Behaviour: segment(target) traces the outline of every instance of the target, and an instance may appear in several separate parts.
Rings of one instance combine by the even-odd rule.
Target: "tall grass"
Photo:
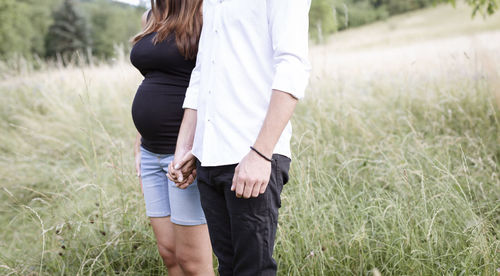
[[[290,182],[285,186],[275,253],[281,275],[450,275],[495,275],[500,265],[500,107],[497,103],[500,54],[487,48],[458,44],[453,39],[397,48],[335,53],[330,45],[312,49],[313,75],[306,99],[300,104],[294,117],[293,161]],[[141,76],[121,57],[115,64],[90,66],[46,66],[43,71],[26,70],[0,78],[0,89],[0,275],[100,275],[105,274],[160,275],[166,273],[156,250],[154,238],[144,211],[142,195],[134,173],[132,148],[135,130],[131,121],[130,106]],[[488,35],[488,45],[498,45],[500,34]]]
[[[343,92],[342,85],[337,90],[322,82],[311,89],[312,96],[300,107],[295,122],[296,136],[292,181],[286,188],[284,208],[282,212],[278,253],[280,268],[295,275],[365,275],[374,268],[391,275],[493,275],[500,264],[500,180],[499,176],[500,146],[499,109],[485,79],[475,81],[462,75],[448,79],[439,79],[413,86],[395,85],[392,79],[380,79],[370,84],[370,92],[361,93],[354,91]]]

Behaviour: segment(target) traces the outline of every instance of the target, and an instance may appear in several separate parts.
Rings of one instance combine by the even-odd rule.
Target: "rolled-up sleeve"
[[[184,101],[183,106],[184,109],[192,109],[197,110],[199,89],[200,85],[201,61],[200,53],[199,52],[197,59],[195,67],[192,72],[191,75],[190,82],[186,92]]]
[[[205,39],[204,29],[202,28],[199,41],[199,46],[197,55],[196,64],[191,74],[190,81],[189,85],[187,89],[183,105],[183,109],[191,109],[198,110],[198,97],[200,88],[201,76],[201,68],[203,57],[203,47]]]
[[[310,0],[268,0],[268,17],[274,54],[273,58],[274,62],[275,73],[271,89],[286,92],[298,99],[303,98],[309,80],[310,70],[310,64],[308,58],[308,44],[309,40],[308,36]]]

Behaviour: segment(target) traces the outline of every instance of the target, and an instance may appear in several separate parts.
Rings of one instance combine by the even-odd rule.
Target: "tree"
[[[30,52],[30,40],[34,32],[33,32],[26,9],[24,9],[23,4],[14,0],[2,0],[0,3],[0,47],[0,57],[6,57],[14,53],[25,55]]]
[[[483,16],[487,15],[491,15],[495,13],[498,10],[499,6],[499,0],[467,0],[467,1],[473,8],[473,16],[477,14],[478,12],[482,14]],[[455,3],[455,0],[449,0],[450,2]]]
[[[50,27],[45,41],[47,57],[48,56],[52,57],[58,54],[65,55],[71,54],[77,51],[83,51],[91,46],[89,26],[86,19],[79,11],[74,0],[64,0],[60,8],[53,13],[54,22]]]
[[[28,58],[34,54],[40,56],[45,56],[45,37],[49,27],[52,22],[52,12],[53,8],[60,4],[61,0],[0,0],[0,42],[0,58],[7,58],[15,53]]]
[[[115,45],[130,45],[129,41],[132,36],[140,31],[140,19],[145,10],[143,7],[136,7],[107,0],[95,0],[82,3],[82,7],[90,20],[91,28],[91,34],[93,55],[99,58],[111,58],[115,53]]]
[[[309,15],[310,19],[309,24],[310,36],[317,41],[322,40],[322,37],[335,32],[338,28],[334,3],[334,0],[313,0],[311,4],[310,13]]]
[[[321,42],[323,37],[328,35],[336,31],[358,26],[376,21],[385,19],[391,16],[426,7],[441,2],[447,2],[455,4],[456,0],[312,0],[309,25],[311,38],[317,42]],[[472,6],[473,10],[472,15],[479,13],[484,16],[493,14],[499,9],[499,0],[466,0],[467,3]]]
[[[28,21],[29,19],[29,24],[33,31],[31,38],[25,40],[25,43],[31,44],[30,45],[31,54],[35,54],[39,56],[45,56],[45,38],[48,32],[49,28],[53,22],[52,14],[54,9],[60,5],[62,1],[60,0],[17,0],[18,3],[23,4],[23,7],[26,11]]]

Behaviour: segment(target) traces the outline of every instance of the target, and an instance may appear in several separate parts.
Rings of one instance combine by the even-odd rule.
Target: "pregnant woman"
[[[201,0],[151,0],[152,9],[143,16],[143,29],[133,40],[134,45],[131,52],[131,62],[140,71],[144,78],[136,93],[132,106],[132,117],[138,132],[136,142],[136,166],[143,190],[147,215],[150,219],[157,242],[159,252],[168,270],[168,275],[213,275],[211,247],[205,217],[201,207],[197,184],[193,175],[185,178],[194,183],[190,185],[180,185],[186,189],[181,189],[168,179],[166,175],[168,167],[174,156],[176,142],[183,115],[182,105],[195,62],[202,23]]]

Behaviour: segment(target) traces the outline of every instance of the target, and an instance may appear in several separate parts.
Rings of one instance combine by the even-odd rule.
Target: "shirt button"
[[[218,34],[218,29],[215,29],[215,33]]]

